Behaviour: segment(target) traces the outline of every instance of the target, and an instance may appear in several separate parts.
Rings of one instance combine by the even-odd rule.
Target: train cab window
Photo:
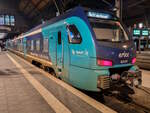
[[[67,27],[68,35],[69,43],[74,44],[80,44],[82,40],[80,33],[76,27],[75,25],[68,25]]]

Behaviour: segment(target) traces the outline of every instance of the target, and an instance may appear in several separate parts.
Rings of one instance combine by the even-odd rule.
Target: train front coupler
[[[115,74],[111,75],[111,85],[113,86],[115,86],[118,85],[116,86],[120,85],[118,86],[124,85],[132,87],[139,87],[141,85],[142,81],[142,76],[141,71],[137,70],[133,71],[135,70],[130,70],[122,72],[119,76],[119,74]]]
[[[124,95],[133,94],[135,93],[134,90],[135,87],[139,87],[141,85],[142,81],[142,76],[141,71],[137,70],[133,71],[134,70],[127,70],[129,71],[125,71],[120,74],[114,74],[110,76],[110,91],[113,93],[123,94]]]
[[[136,71],[128,70],[130,71],[125,71],[121,74],[120,78],[121,76],[120,81],[126,85],[130,86],[131,87],[139,87],[141,85],[142,81],[142,76],[141,71],[137,70]]]

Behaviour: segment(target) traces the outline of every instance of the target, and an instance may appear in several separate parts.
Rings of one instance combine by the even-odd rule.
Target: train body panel
[[[134,62],[132,62],[135,58],[136,55],[134,46],[132,41],[128,37],[125,30],[120,24],[118,20],[113,21],[111,20],[105,20],[97,18],[91,21],[81,7],[77,7],[67,12],[63,15],[55,18],[31,30],[19,38],[11,41],[13,43],[7,44],[9,48],[19,51],[16,48],[17,40],[23,40],[22,43],[17,43],[24,49],[19,52],[23,52],[25,57],[29,55],[43,59],[47,62],[52,63],[48,67],[52,68],[55,72],[58,77],[75,87],[86,90],[93,91],[100,91],[101,89],[105,89],[110,88],[110,83],[116,76],[121,78],[121,74],[128,71],[133,72],[129,74],[134,74],[139,72],[138,67],[134,66]],[[102,37],[111,37],[110,29],[115,29],[116,34],[114,35],[118,36],[117,31],[121,30],[122,36],[128,39],[121,41],[123,40],[117,42],[104,39],[103,40],[97,39],[97,36],[102,34],[101,38]],[[101,15],[105,13],[102,13],[90,14],[90,16],[98,16],[95,14],[99,14],[99,17],[105,18],[109,16],[105,15]],[[140,80],[140,74],[137,78]],[[94,28],[92,25],[94,20]],[[123,81],[126,82],[127,80]]]

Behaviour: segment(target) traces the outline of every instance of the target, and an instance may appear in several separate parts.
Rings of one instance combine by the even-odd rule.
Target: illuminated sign
[[[15,17],[12,15],[0,15],[0,26],[3,25],[14,26],[15,24]]]
[[[142,36],[149,36],[149,31],[147,30],[142,30]]]
[[[5,23],[6,25],[10,25],[10,20],[9,15],[5,15]]]
[[[13,27],[15,24],[15,20],[14,16],[10,16],[10,23]]]
[[[0,25],[4,25],[4,15],[0,15]]]
[[[133,35],[136,36],[140,36],[141,34],[141,30],[137,29],[134,29],[133,31]]]
[[[97,12],[88,12],[87,15],[89,17],[97,18],[106,19],[111,19],[112,17],[110,14]]]
[[[147,29],[133,29],[133,36],[149,36],[149,30]]]

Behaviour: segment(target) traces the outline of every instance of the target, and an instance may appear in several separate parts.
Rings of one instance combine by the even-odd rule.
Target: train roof
[[[51,24],[55,23],[56,22],[64,19],[70,17],[74,15],[75,17],[75,15],[81,17],[82,14],[81,14],[83,10],[83,8],[79,6],[77,7],[76,7],[72,9],[69,10],[63,14],[59,16],[53,18],[49,20],[44,23],[37,26],[33,28],[26,33],[24,34],[27,34],[39,29]]]
[[[39,25],[33,28],[27,32],[22,34],[21,36],[22,38],[29,34],[31,34],[31,33],[39,30],[40,29],[45,27],[58,21],[62,20],[66,18],[68,18],[72,16],[77,16],[83,18],[86,22],[86,18],[85,20],[86,16],[83,14],[85,14],[84,11],[94,11],[90,9],[84,9],[83,7],[79,6],[76,7],[67,11],[63,14],[54,18],[51,19],[42,24]],[[112,14],[113,14],[113,13],[106,11],[101,10],[97,10],[95,11],[106,12]]]

